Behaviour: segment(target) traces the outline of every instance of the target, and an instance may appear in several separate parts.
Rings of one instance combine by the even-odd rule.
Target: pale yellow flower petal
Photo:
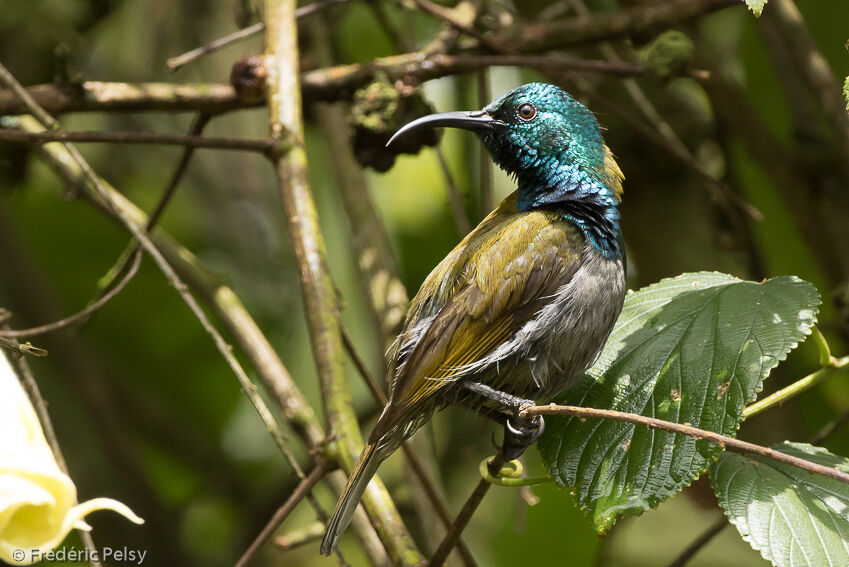
[[[0,353],[0,560],[15,565],[31,564],[33,558],[54,548],[62,542],[72,528],[91,529],[82,519],[93,511],[106,509],[115,511],[138,525],[144,522],[125,505],[109,498],[98,498],[76,505],[76,487],[68,476],[61,471],[45,438],[36,414],[7,359]],[[24,560],[13,554],[19,550],[24,550]]]

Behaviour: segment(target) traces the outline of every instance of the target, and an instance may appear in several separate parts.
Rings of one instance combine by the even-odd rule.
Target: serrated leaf
[[[744,0],[748,8],[756,17],[760,17],[765,5],[767,2],[767,0]]]
[[[691,425],[728,435],[735,435],[745,404],[754,400],[764,378],[812,329],[820,299],[813,285],[791,276],[778,277],[761,283],[743,281],[725,274],[701,272],[664,280],[627,296],[622,313],[597,363],[559,402],[565,404],[619,410]],[[579,506],[590,513],[595,529],[604,534],[620,516],[636,514],[655,506],[696,479],[720,453],[719,447],[704,441],[625,423],[547,416],[545,433],[538,444],[550,475],[560,484],[574,486]]]
[[[722,507],[743,538],[767,560],[780,567],[844,567],[849,565],[849,485],[837,480],[804,471],[798,468],[763,457],[724,453],[710,470],[712,484]],[[773,446],[775,450],[849,472],[849,460],[808,444],[784,442]]]

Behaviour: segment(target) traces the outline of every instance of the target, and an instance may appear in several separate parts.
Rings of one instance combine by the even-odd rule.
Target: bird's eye
[[[529,103],[525,103],[518,107],[518,117],[524,121],[530,121],[536,116],[537,112],[537,108],[533,104]]]

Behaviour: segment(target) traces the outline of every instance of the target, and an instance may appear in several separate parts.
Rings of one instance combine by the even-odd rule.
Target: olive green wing
[[[545,305],[553,299],[558,289],[569,282],[579,267],[583,241],[574,228],[554,212],[538,212],[508,215],[468,243],[466,252],[454,261],[464,264],[452,293],[413,348],[398,358],[398,369],[391,400],[392,411],[399,419],[454,381],[471,365],[482,360],[513,335]],[[429,299],[416,297],[413,302]],[[408,328],[417,321],[407,323]]]

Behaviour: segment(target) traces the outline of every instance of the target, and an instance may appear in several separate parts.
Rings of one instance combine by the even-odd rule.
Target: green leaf
[[[849,485],[834,479],[807,472],[792,466],[759,456],[745,456],[726,452],[711,468],[712,485],[721,505],[729,519],[748,543],[774,565],[785,567],[839,567],[849,566]],[[775,450],[849,472],[849,460],[835,455],[822,448],[802,443],[785,442],[772,446]]]
[[[754,400],[764,378],[812,329],[820,299],[813,285],[791,276],[778,277],[762,283],[742,281],[726,274],[701,272],[664,280],[627,296],[622,313],[595,366],[558,401],[565,404],[619,410],[686,424],[734,436],[745,404]],[[550,475],[560,484],[574,486],[579,506],[590,513],[595,529],[604,534],[620,516],[636,514],[655,506],[696,479],[721,452],[716,445],[671,433],[607,420],[584,420],[547,416],[545,432],[538,445]]]
[[[849,76],[847,76],[844,83],[843,89],[843,93],[846,100],[846,107],[848,111],[849,109]]]
[[[756,17],[760,17],[767,0],[744,0],[748,8]]]

